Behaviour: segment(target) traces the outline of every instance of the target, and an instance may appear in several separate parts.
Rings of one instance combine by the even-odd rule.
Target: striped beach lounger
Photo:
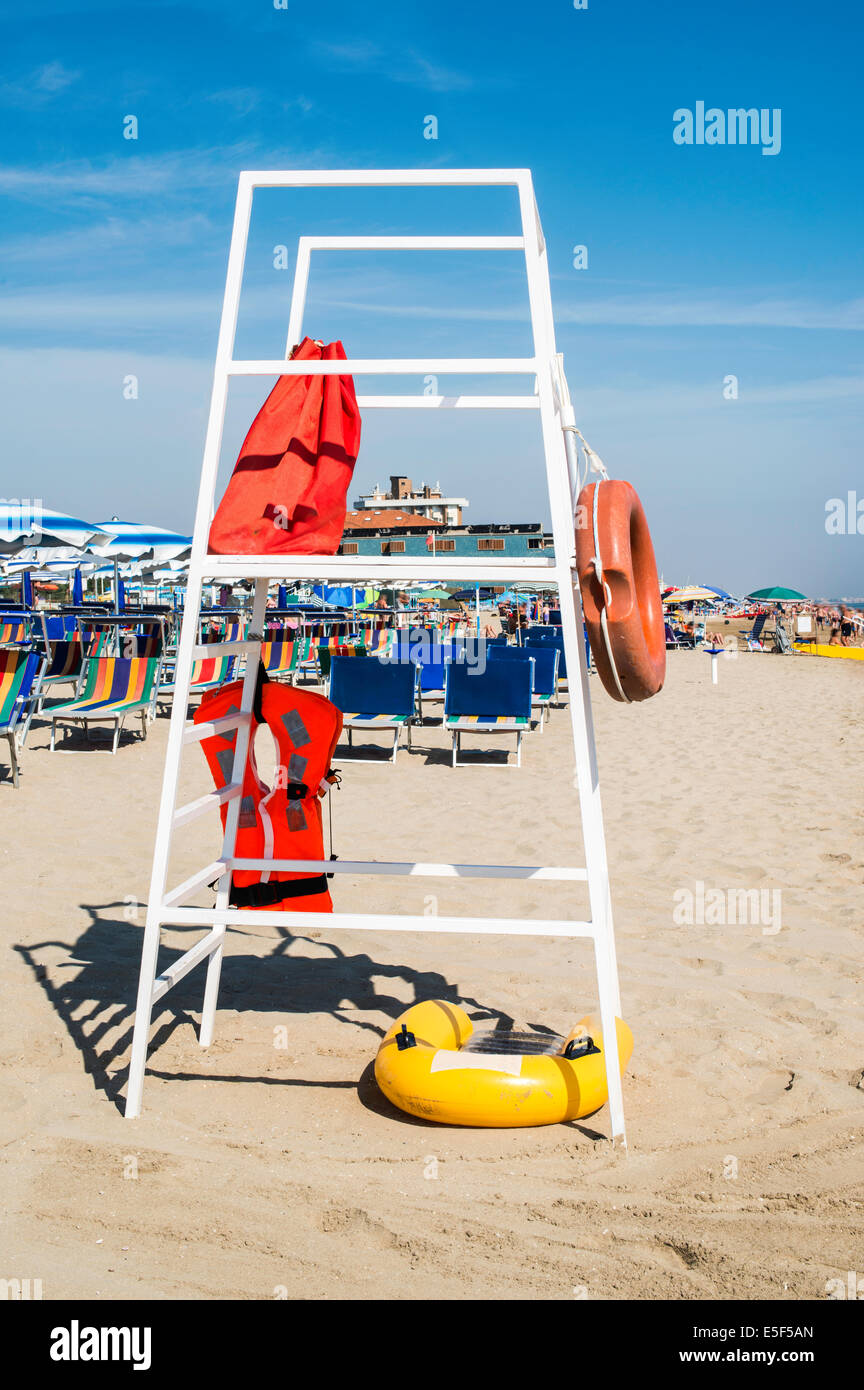
[[[206,658],[195,661],[192,668],[189,695],[201,695],[215,689],[234,678],[235,656]],[[160,703],[165,695],[173,694],[176,688],[173,669],[170,680],[160,683],[158,698]]]
[[[120,734],[125,718],[131,714],[140,714],[142,738],[146,738],[148,714],[152,716],[154,710],[160,662],[157,658],[98,657],[89,660],[84,688],[74,700],[53,707],[49,712],[52,721],[51,750],[55,751],[56,722],[82,724],[89,733],[89,723],[106,722],[114,724],[112,753],[116,753]]]
[[[471,763],[459,762],[462,734],[466,732],[489,734],[515,733],[517,737],[515,766],[521,766],[521,738],[531,727],[532,680],[532,665],[530,660],[490,660],[483,670],[466,662],[454,661],[447,664],[445,674],[444,726],[452,734],[452,767],[477,765],[474,759]],[[478,765],[500,765],[487,762]]]
[[[20,647],[0,650],[0,735],[8,739],[13,781],[13,786],[17,788],[19,784],[18,752],[25,742],[36,703],[46,660],[41,653]]]
[[[0,646],[18,645],[24,643],[27,639],[27,625],[25,620],[15,620],[3,619],[0,623]]]
[[[300,639],[288,639],[279,637],[263,643],[261,650],[261,660],[270,679],[291,679],[296,669],[301,646]]]

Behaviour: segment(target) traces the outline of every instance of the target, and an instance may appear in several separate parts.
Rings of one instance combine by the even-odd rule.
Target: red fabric
[[[361,423],[351,376],[281,376],[252,423],[210,529],[209,552],[217,554],[335,554],[343,533],[349,487],[359,446]],[[292,360],[344,359],[346,355],[341,341],[324,346],[306,337],[292,355]]]

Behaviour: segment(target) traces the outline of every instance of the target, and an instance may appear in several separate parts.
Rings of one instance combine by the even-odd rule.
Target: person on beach
[[[831,631],[829,641],[829,645],[836,645],[840,644],[840,613],[836,610],[831,610],[830,618],[831,620]]]
[[[840,626],[840,644],[847,647],[851,645],[851,640],[853,632],[853,626],[848,609],[844,608],[841,609]]]

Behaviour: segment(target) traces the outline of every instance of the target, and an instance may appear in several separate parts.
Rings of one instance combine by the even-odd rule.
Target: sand
[[[717,688],[702,652],[672,652],[663,695],[639,708],[613,705],[592,678],[625,1015],[637,1040],[624,1088],[630,1153],[610,1150],[607,1111],[569,1125],[507,1132],[436,1127],[399,1114],[377,1092],[370,1067],[382,1031],[416,997],[460,999],[474,1016],[566,1031],[594,999],[588,944],[525,939],[235,931],[228,941],[215,1044],[202,1051],[195,1036],[204,972],[196,970],[158,1006],[142,1119],[124,1121],[122,1100],[167,720],[160,717],[145,744],[126,742],[114,758],[97,751],[49,755],[46,724],[34,723],[19,793],[0,783],[3,868],[2,1236],[2,1276],[41,1279],[44,1298],[273,1299],[280,1298],[825,1299],[827,1282],[861,1269],[864,1015],[860,986],[864,828],[860,663],[744,654],[721,662]],[[577,864],[582,862],[567,713],[557,710],[545,732],[527,740],[523,768],[449,769],[440,732],[417,735],[430,749],[390,765],[348,767],[336,803],[336,851],[342,856]],[[566,915],[587,910],[581,886],[382,881],[339,881],[338,905],[346,909]],[[723,925],[681,922],[683,890],[699,891],[779,888],[782,922]],[[186,830],[171,872],[175,882],[214,856],[216,816]],[[193,747],[184,761],[183,800],[209,788],[205,761]],[[191,944],[192,933],[167,934],[164,963]]]

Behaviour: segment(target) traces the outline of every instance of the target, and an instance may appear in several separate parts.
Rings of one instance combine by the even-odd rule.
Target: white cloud
[[[625,296],[556,304],[555,320],[560,323],[637,327],[773,327],[803,329],[864,330],[864,298],[836,303],[821,303],[810,300],[776,297],[745,298],[742,291],[723,292],[717,291],[703,296],[681,295],[669,296]]]
[[[19,79],[0,84],[0,102],[8,105],[24,107],[35,107],[45,104],[61,94],[81,78],[81,72],[68,69],[58,60],[40,66]]]
[[[476,79],[468,74],[441,66],[429,60],[414,49],[403,49],[392,46],[386,48],[365,39],[342,43],[316,42],[309,46],[313,55],[332,67],[363,72],[401,84],[423,86],[435,92],[466,91],[476,86]]]

